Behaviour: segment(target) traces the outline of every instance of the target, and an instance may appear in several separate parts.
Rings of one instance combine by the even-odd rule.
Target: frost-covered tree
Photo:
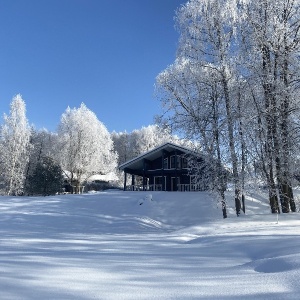
[[[159,127],[158,125],[151,125],[147,126],[144,126],[140,129],[136,129],[129,133],[125,132],[112,132],[112,138],[114,142],[115,151],[117,151],[119,159],[118,164],[121,164],[135,157],[156,147],[164,143],[169,142],[175,141],[175,137],[172,136],[167,129]]]
[[[300,0],[285,0],[273,1],[269,0],[253,1],[245,1],[240,11],[243,18],[241,25],[243,67],[246,71],[245,75],[251,95],[248,99],[253,103],[253,111],[252,115],[256,117],[257,124],[252,132],[253,145],[256,153],[256,158],[265,177],[269,190],[270,203],[272,212],[279,212],[278,194],[283,212],[296,211],[291,184],[292,154],[295,147],[295,128],[294,124],[295,113],[299,108],[299,58]]]
[[[271,211],[275,213],[279,211],[278,194],[283,212],[295,211],[291,182],[293,151],[299,147],[295,134],[297,130],[297,112],[299,108],[299,95],[300,0],[281,0],[277,1],[267,0],[258,1],[252,0],[190,0],[177,11],[176,20],[180,35],[176,61],[157,76],[157,85],[161,92],[165,117],[163,121],[180,130],[189,138],[198,139],[205,152],[231,167],[232,177],[235,187],[236,210],[238,215],[244,199],[246,169],[250,171],[255,163],[256,170],[260,169],[269,190]],[[225,150],[225,156],[219,155],[218,149]],[[251,156],[252,162],[247,161]]]
[[[113,148],[113,142],[109,133],[103,123],[99,121],[96,115],[83,104],[78,108],[74,108],[72,109],[68,107],[62,116],[58,130],[59,148],[57,159],[68,177],[71,184],[75,186],[75,193],[79,192],[80,186],[85,179],[94,174],[105,174],[111,171],[116,167],[117,161],[117,155]]]
[[[177,24],[180,34],[176,63],[160,74],[157,79],[158,86],[166,90],[168,95],[164,100],[165,106],[167,101],[167,108],[173,117],[171,119],[177,126],[181,123],[186,134],[192,135],[193,138],[201,136],[201,140],[208,151],[210,141],[217,142],[213,127],[211,106],[207,104],[208,100],[222,108],[223,123],[227,126],[223,134],[226,134],[226,147],[229,155],[233,181],[235,189],[236,214],[240,214],[242,196],[243,192],[240,178],[237,145],[235,141],[236,129],[236,115],[234,107],[235,80],[237,76],[235,58],[236,60],[235,9],[235,1],[221,0],[191,0],[179,9],[176,16]],[[170,120],[169,113],[167,119]]]
[[[122,164],[128,160],[133,158],[133,153],[131,148],[130,137],[130,133],[127,133],[127,131],[121,132],[117,132],[113,131],[111,135],[111,137],[113,141],[114,146],[114,150],[118,153],[118,165]]]
[[[175,129],[191,139],[197,139],[198,143],[195,150],[205,154],[206,159],[197,167],[197,161],[191,161],[190,164],[193,170],[197,170],[199,176],[193,177],[199,182],[203,183],[203,172],[206,175],[205,182],[212,190],[216,190],[220,196],[224,218],[227,217],[225,198],[226,183],[222,166],[224,155],[222,151],[226,146],[224,135],[224,105],[222,99],[222,88],[218,81],[215,79],[216,75],[214,70],[201,67],[199,64],[188,59],[177,59],[174,63],[158,75],[157,80],[157,88],[162,98],[161,99],[168,114],[167,122]]]
[[[26,175],[26,169],[29,158],[30,140],[31,132],[26,115],[26,105],[20,94],[17,94],[12,100],[10,107],[10,115],[4,115],[4,123],[1,128],[1,142],[0,140],[1,147],[0,151],[1,155],[1,171],[6,193],[9,195],[19,195],[23,193],[24,183]]]
[[[167,130],[156,125],[150,125],[146,127],[143,127],[140,129],[132,131],[131,136],[131,147],[134,152],[134,156],[136,156],[146,152],[166,142],[168,142],[172,140],[171,136]]]

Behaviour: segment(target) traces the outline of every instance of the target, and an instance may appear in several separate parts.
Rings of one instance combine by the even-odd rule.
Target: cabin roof
[[[186,154],[192,154],[196,155],[197,153],[188,148],[171,143],[168,142],[157,147],[134,158],[120,165],[118,169],[123,170],[126,168],[134,169],[134,170],[143,168],[143,159],[146,159],[152,161],[158,158],[162,155],[162,150],[164,150],[170,152],[175,151],[173,150],[178,150]]]

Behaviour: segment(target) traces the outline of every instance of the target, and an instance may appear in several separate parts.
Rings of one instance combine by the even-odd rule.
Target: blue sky
[[[82,101],[94,112],[110,131],[131,131],[153,123],[153,116],[160,112],[160,103],[154,96],[155,76],[174,61],[179,35],[174,28],[175,9],[187,1],[181,0],[0,0],[0,104],[1,122],[3,113],[9,113],[9,105],[13,96],[20,93],[26,103],[29,122],[40,128],[44,127],[51,131],[55,131],[62,114],[68,106],[77,108]]]

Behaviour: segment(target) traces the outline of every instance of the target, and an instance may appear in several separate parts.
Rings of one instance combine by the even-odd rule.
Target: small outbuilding
[[[203,184],[198,183],[188,163],[191,158],[195,158],[200,164],[204,162],[204,159],[197,153],[187,148],[171,143],[166,143],[120,165],[119,169],[124,172],[124,190],[139,191],[144,191],[148,190],[153,191],[194,191],[205,190],[206,188]],[[131,175],[131,180],[130,184],[127,183],[127,174]]]

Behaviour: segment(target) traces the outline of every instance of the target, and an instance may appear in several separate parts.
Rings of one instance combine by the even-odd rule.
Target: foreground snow
[[[50,197],[0,197],[0,254],[0,299],[204,299],[298,299],[300,290],[300,222],[298,213],[279,216],[279,223],[274,215],[269,214],[269,207],[262,197],[257,195],[247,196],[247,214],[237,219],[234,215],[234,210],[229,207],[229,218],[224,220],[211,195],[207,193],[131,192],[111,191],[84,195],[69,195]]]

